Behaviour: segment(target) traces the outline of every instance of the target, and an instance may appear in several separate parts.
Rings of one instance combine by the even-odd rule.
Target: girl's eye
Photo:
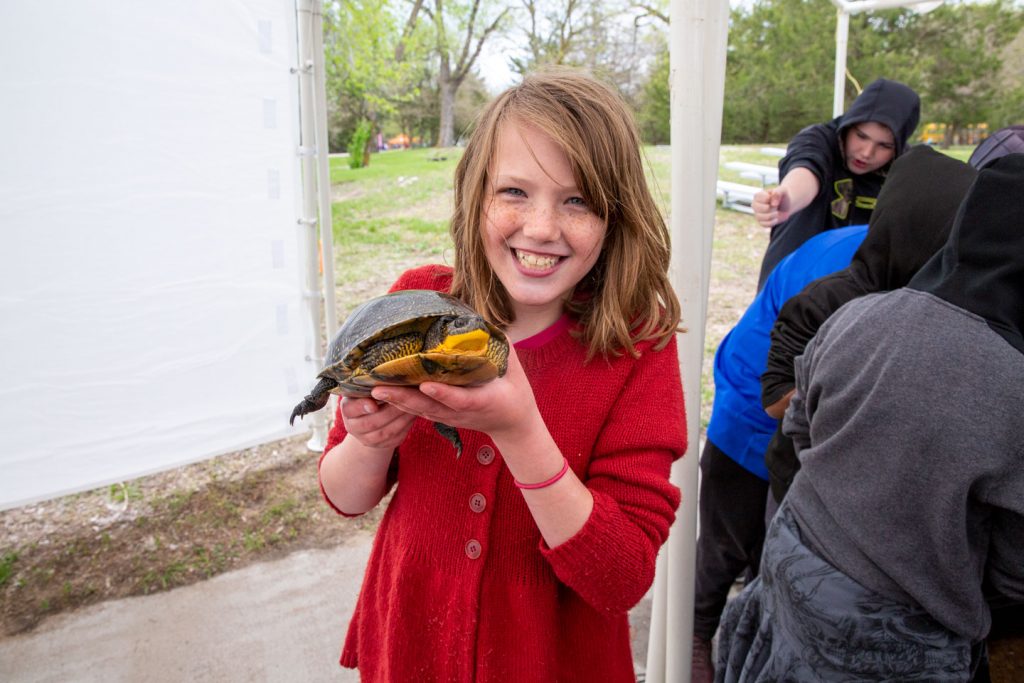
[[[585,200],[581,197],[571,197],[566,201],[570,204],[587,208],[588,206]]]
[[[517,197],[525,196],[525,192],[518,188],[512,187],[502,188],[498,190],[498,194],[504,194]]]

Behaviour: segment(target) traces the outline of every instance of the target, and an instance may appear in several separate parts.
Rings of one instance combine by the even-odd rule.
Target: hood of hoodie
[[[971,166],[923,145],[913,147],[893,163],[872,215],[865,240],[855,253],[847,270],[849,277],[858,282],[860,288],[867,292],[887,291],[905,286],[911,278],[946,242],[958,210],[977,174]]]
[[[985,319],[989,327],[1020,352],[1024,354],[1024,154],[1010,154],[995,161],[980,171],[958,211],[949,237],[941,250],[926,263],[908,285],[912,289],[928,292]]]
[[[793,360],[801,354],[822,323],[845,303],[864,295],[903,287],[946,243],[961,204],[978,172],[967,164],[924,146],[915,146],[895,162],[879,196],[864,240],[853,256],[849,266],[811,283],[782,306],[771,332],[771,341],[766,367],[761,376],[762,404],[767,407],[777,402],[794,386]]]
[[[895,143],[895,157],[901,156],[907,148],[910,137],[918,125],[920,116],[920,99],[916,92],[908,86],[900,82],[884,79],[878,79],[869,84],[861,93],[845,113],[836,119],[841,149],[845,148],[845,134],[849,127],[858,123],[876,122],[886,126],[892,131]]]
[[[985,167],[1000,157],[1013,153],[1024,153],[1024,125],[1014,125],[998,130],[980,143],[972,154],[968,163],[975,168],[980,169]]]

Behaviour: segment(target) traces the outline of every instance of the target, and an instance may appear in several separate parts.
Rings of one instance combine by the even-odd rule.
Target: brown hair
[[[590,273],[578,284],[567,308],[581,321],[580,339],[588,347],[588,356],[628,353],[636,356],[635,343],[655,339],[657,348],[663,348],[679,328],[680,306],[667,276],[670,260],[670,234],[649,190],[645,176],[639,136],[631,111],[611,88],[586,75],[562,68],[530,74],[520,83],[501,94],[483,110],[455,172],[454,203],[451,232],[455,245],[452,292],[497,325],[508,325],[514,318],[508,294],[486,259],[481,234],[481,216],[500,125],[511,120],[527,122],[548,134],[567,155],[583,199],[608,226],[602,253]]]

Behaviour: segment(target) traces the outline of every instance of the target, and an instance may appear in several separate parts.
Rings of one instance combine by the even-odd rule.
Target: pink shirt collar
[[[570,328],[573,324],[573,320],[567,313],[563,313],[563,315],[550,326],[544,330],[532,336],[519,341],[514,344],[516,349],[531,350],[539,348]]]

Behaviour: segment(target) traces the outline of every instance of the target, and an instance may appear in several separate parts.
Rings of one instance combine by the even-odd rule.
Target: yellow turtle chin
[[[459,355],[464,354],[480,354],[486,352],[491,337],[486,329],[474,329],[464,333],[448,335],[441,343],[434,348],[426,351],[426,353]]]

